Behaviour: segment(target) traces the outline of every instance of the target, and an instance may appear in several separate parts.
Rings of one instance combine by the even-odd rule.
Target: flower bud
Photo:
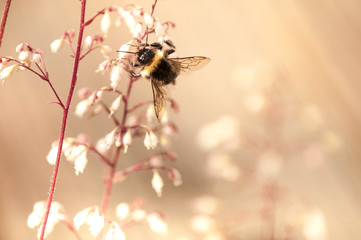
[[[53,41],[50,46],[52,52],[55,53],[59,51],[63,44],[64,40],[62,39],[57,39]]]
[[[146,134],[145,136],[144,143],[145,146],[148,150],[153,149],[157,146],[158,142],[158,138],[157,137],[153,132],[149,130]]]
[[[110,107],[109,109],[110,111],[109,117],[110,117],[119,109],[121,102],[122,99],[122,95],[119,95],[113,102]]]
[[[0,73],[0,82],[1,80],[3,84],[4,82],[12,73],[14,69],[14,68],[18,66],[18,64],[15,64],[4,68]]]
[[[128,130],[123,137],[124,151],[125,154],[130,146],[131,146],[132,142],[132,137],[131,132],[132,131]]]
[[[158,197],[161,197],[162,195],[162,190],[164,186],[164,184],[163,180],[159,174],[157,170],[154,169],[153,171],[153,175],[151,183],[153,188],[157,194]]]
[[[111,25],[111,22],[109,10],[105,10],[104,14],[101,20],[101,30],[104,34],[106,36],[109,29]]]

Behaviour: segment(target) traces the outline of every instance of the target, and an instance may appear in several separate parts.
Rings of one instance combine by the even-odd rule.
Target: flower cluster
[[[29,216],[28,218],[27,225],[28,227],[33,229],[38,228],[38,238],[39,236],[45,211],[46,202],[44,201],[39,201],[34,204],[33,210]],[[63,206],[59,203],[57,202],[53,202],[51,206],[51,210],[49,216],[48,223],[45,230],[45,236],[46,236],[50,233],[51,233],[55,225],[56,224],[60,221],[64,221],[67,219]]]
[[[27,43],[22,43],[17,45],[15,50],[18,54],[18,58],[8,57],[0,57],[0,81],[3,83],[10,77],[15,69],[24,70],[29,70],[36,74],[43,80],[47,80],[47,74],[45,65],[43,59],[42,53],[40,50],[36,49]],[[35,68],[32,68],[32,65],[35,65]],[[12,62],[12,66],[8,64]]]
[[[142,7],[131,4],[122,7],[114,6],[103,9],[81,25],[81,29],[93,23],[96,18],[100,16],[100,34],[85,36],[80,46],[75,39],[77,33],[73,30],[65,31],[59,38],[54,40],[50,45],[51,52],[56,53],[68,46],[72,57],[76,59],[74,67],[88,55],[95,50],[99,50],[103,58],[97,69],[94,69],[95,73],[103,73],[109,71],[109,81],[104,86],[97,89],[81,88],[78,92],[79,101],[75,109],[75,115],[82,119],[105,113],[113,126],[110,131],[94,143],[84,132],[76,137],[65,137],[61,135],[59,140],[54,142],[46,158],[49,164],[59,164],[60,156],[64,156],[66,160],[74,164],[75,174],[80,175],[84,172],[88,163],[88,155],[93,154],[104,163],[105,172],[104,183],[106,191],[101,206],[94,206],[88,207],[81,211],[70,221],[66,215],[63,207],[58,202],[52,202],[51,210],[48,217],[44,237],[48,236],[56,223],[62,222],[80,239],[77,232],[81,227],[87,225],[93,237],[98,237],[100,233],[104,233],[105,239],[125,239],[124,229],[131,225],[141,222],[147,222],[151,230],[164,235],[167,231],[167,226],[161,213],[153,211],[149,212],[142,209],[139,203],[130,204],[122,203],[117,206],[117,220],[108,219],[106,214],[110,197],[110,190],[115,183],[123,181],[126,175],[139,171],[149,171],[153,172],[150,184],[158,196],[162,196],[164,183],[162,176],[162,171],[166,173],[175,186],[182,185],[181,173],[173,167],[169,166],[169,162],[176,160],[176,154],[169,150],[170,142],[168,138],[177,132],[177,126],[169,120],[170,114],[166,110],[160,124],[156,119],[152,99],[145,100],[130,106],[130,99],[133,86],[139,79],[128,72],[133,68],[134,54],[129,54],[130,48],[138,49],[146,38],[154,36],[161,43],[169,39],[168,30],[175,25],[171,22],[162,22],[152,15],[157,1],[154,2],[151,13],[146,12]],[[0,57],[0,79],[2,83],[11,76],[15,69],[28,70],[48,83],[57,99],[56,103],[60,105],[67,117],[70,101],[63,102],[58,95],[49,78],[41,51],[23,42],[16,47],[16,52],[20,55],[16,58],[6,57]],[[151,152],[140,161],[121,170],[116,169],[119,158],[130,151],[135,138],[143,138],[144,147]],[[106,44],[107,37],[111,28],[113,16],[116,26],[126,25],[130,32],[133,39],[120,46],[112,47]],[[42,229],[42,221],[43,217],[47,218],[46,202],[39,202],[34,205],[34,209],[28,220],[28,227],[39,229],[39,236]],[[174,111],[178,111],[178,104],[170,98],[166,101]],[[120,89],[120,81],[128,86],[124,89]],[[72,83],[76,84],[77,75],[73,74]],[[119,49],[118,56],[113,57],[115,50],[111,49]],[[85,14],[85,5],[83,0],[82,10]],[[71,99],[73,90],[68,92]],[[80,29],[78,36],[81,39]],[[112,101],[107,103],[113,97]]]
[[[61,222],[68,226],[73,232],[78,231],[81,227],[86,226],[91,234],[94,238],[98,237],[101,233],[105,233],[105,240],[125,240],[126,238],[123,230],[134,225],[142,223],[147,223],[150,229],[154,232],[162,235],[166,234],[168,228],[163,216],[160,212],[154,211],[148,211],[143,208],[144,202],[140,198],[130,203],[123,202],[118,204],[116,208],[116,220],[112,220],[106,219],[97,206],[88,207],[78,212],[71,221],[67,214],[66,214],[62,205],[57,202],[52,202],[51,210],[45,234],[48,235],[57,223]],[[36,228],[40,231],[45,209],[46,201],[42,201],[34,204],[34,208],[28,218],[27,225],[32,229]]]

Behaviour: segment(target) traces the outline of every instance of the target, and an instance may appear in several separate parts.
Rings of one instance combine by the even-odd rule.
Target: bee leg
[[[174,49],[170,49],[165,51],[165,55],[167,56],[175,52],[175,50]]]
[[[133,62],[129,59],[127,58],[122,58],[121,60],[124,64],[128,64],[123,62],[125,61],[123,60],[127,60],[129,65],[131,65],[133,67],[139,67],[140,65]]]
[[[142,75],[140,73],[138,74],[129,69],[125,67],[123,67],[124,70],[128,72],[134,77],[139,77]]]
[[[174,49],[176,49],[176,48],[173,43],[169,40],[165,40],[164,43],[165,43],[170,47]]]
[[[157,49],[162,50],[163,47],[160,43],[156,42],[151,44],[150,45],[150,46]]]
[[[139,74],[137,74],[134,72],[130,70],[129,73],[134,77],[140,77],[141,76],[140,72]]]

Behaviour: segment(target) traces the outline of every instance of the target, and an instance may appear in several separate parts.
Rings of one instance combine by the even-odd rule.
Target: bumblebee
[[[199,69],[207,64],[210,60],[210,58],[200,56],[196,56],[180,58],[169,58],[169,55],[175,52],[175,47],[171,41],[163,41],[168,49],[167,49],[161,44],[157,42],[150,44],[139,44],[140,49],[136,52],[133,53],[136,54],[137,63],[130,63],[134,67],[141,67],[140,73],[136,73],[130,70],[130,74],[134,77],[143,77],[150,80],[152,88],[155,114],[160,123],[164,113],[164,102],[166,99],[166,91],[163,87],[171,83],[174,84],[176,79],[181,72],[190,72]]]

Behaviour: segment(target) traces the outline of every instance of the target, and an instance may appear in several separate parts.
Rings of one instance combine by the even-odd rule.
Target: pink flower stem
[[[100,104],[107,113],[108,115],[112,113],[111,112],[109,108],[104,102],[100,100],[99,102]],[[120,124],[118,120],[114,115],[115,114],[111,115],[111,117],[113,121],[116,126],[119,126]]]
[[[10,8],[11,0],[7,0],[5,4],[3,15],[0,27],[0,48],[1,46],[2,40],[4,33],[6,23],[8,14]]]
[[[55,165],[53,170],[53,174],[50,187],[46,210],[39,239],[42,240],[44,239],[44,235],[50,211],[50,209],[53,199],[60,162],[61,155],[64,137],[65,137],[65,132],[69,109],[74,90],[77,80],[77,76],[80,58],[81,45],[83,37],[84,27],[85,27],[84,22],[85,16],[86,0],[81,0],[81,5],[80,28],[79,30],[77,48],[74,63],[72,78],[67,100],[66,104],[63,110],[63,117],[61,127],[57,157]]]
[[[75,228],[74,225],[73,225],[71,220],[67,219],[63,220],[60,221],[67,226],[69,230],[73,233],[77,240],[82,240],[82,239],[78,232]]]
[[[111,7],[107,8],[106,8],[99,11],[99,12],[86,22],[85,21],[85,26],[89,25],[90,24],[94,21],[94,19],[100,15],[105,14],[105,11],[108,10],[110,12],[117,11],[117,8]]]
[[[113,186],[113,182],[117,164],[120,154],[121,150],[122,150],[124,146],[122,143],[122,145],[116,148],[115,151],[114,157],[112,163],[113,164],[108,166],[110,167],[109,173],[106,179],[105,187],[105,191],[103,199],[102,208],[102,215],[105,216],[109,204],[111,192]],[[130,75],[129,83],[126,96],[124,96],[124,107],[122,120],[120,125],[119,125],[121,129],[123,129],[120,134],[122,139],[124,132],[123,126],[124,128],[126,120],[128,113],[128,102],[133,84],[133,82],[137,79],[131,76]]]
[[[40,68],[40,67],[36,62],[36,65],[41,72],[41,74],[36,71],[30,67],[29,67],[23,63],[15,59],[11,58],[4,57],[2,58],[6,59],[10,61],[13,61],[20,65],[20,66],[25,68],[35,74],[43,80],[47,82],[52,90],[58,101],[58,103],[63,109],[65,108],[63,103],[60,98],[57,92],[53,86],[49,78],[49,76],[45,68],[45,65],[43,64],[45,70],[44,71]],[[45,71],[45,74],[44,72]]]
[[[151,14],[149,15],[153,16],[154,11],[157,3],[157,0],[155,0],[154,4],[152,6]]]
[[[153,100],[151,100],[147,101],[141,102],[137,104],[128,110],[128,113],[132,112],[141,107],[145,105],[152,104],[153,102]]]
[[[104,217],[105,215],[109,204],[111,192],[112,191],[113,181],[117,163],[120,155],[121,150],[123,147],[123,145],[120,145],[122,146],[116,148],[115,151],[114,157],[112,163],[112,165],[109,165],[110,168],[108,177],[106,179],[105,191],[102,205],[102,209],[101,212]]]

